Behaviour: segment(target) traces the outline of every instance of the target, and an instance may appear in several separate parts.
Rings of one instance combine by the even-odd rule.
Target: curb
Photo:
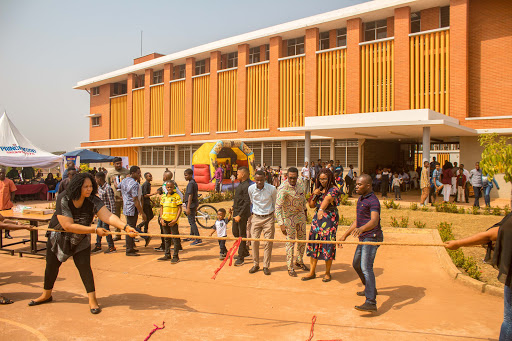
[[[437,253],[442,266],[448,273],[453,279],[464,285],[475,289],[482,293],[500,297],[503,297],[504,293],[504,288],[491,285],[472,278],[464,274],[456,267],[445,249],[441,247],[436,247]],[[437,229],[432,229],[432,236],[435,242],[443,243]]]

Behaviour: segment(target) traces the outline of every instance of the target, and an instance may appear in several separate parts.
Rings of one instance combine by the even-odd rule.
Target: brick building
[[[470,168],[480,157],[477,135],[484,132],[512,133],[512,59],[508,56],[512,48],[512,2],[505,0],[379,0],[360,4],[236,36],[168,55],[152,54],[134,60],[134,65],[78,82],[75,88],[90,92],[90,137],[82,146],[106,154],[129,157],[130,162],[157,171],[165,168],[182,169],[190,166],[192,153],[204,142],[231,139],[241,139],[255,151],[256,163],[285,167],[302,165],[305,158],[341,160],[343,165],[353,164],[356,169],[368,170],[379,164],[415,165],[419,160],[436,155],[441,159],[463,162]],[[425,152],[423,145],[431,145]]]

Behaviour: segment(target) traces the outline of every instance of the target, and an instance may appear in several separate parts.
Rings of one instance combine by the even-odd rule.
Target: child
[[[160,218],[160,222],[164,234],[170,234],[177,235],[179,234],[178,225],[179,218],[182,212],[182,201],[179,195],[175,191],[174,182],[168,181],[166,184],[167,193],[163,195],[161,199]],[[181,242],[179,238],[172,238],[174,245],[174,252],[171,261],[171,265],[180,262],[178,254],[181,247]],[[170,253],[171,238],[165,238],[165,255],[157,260],[167,260],[171,258]]]
[[[215,222],[214,229],[209,236],[212,236],[216,230],[218,237],[227,237],[227,225],[231,218],[232,212],[232,208],[229,209],[229,213],[227,218],[225,218],[226,214],[226,210],[224,208],[220,208],[217,213],[217,221]],[[227,255],[226,240],[218,240],[220,249],[220,254],[219,259],[221,260],[225,259],[226,255]]]
[[[400,200],[401,200],[401,193],[400,188],[402,183],[402,179],[398,177],[398,173],[395,172],[393,177],[392,186],[393,189],[395,193],[395,199]]]

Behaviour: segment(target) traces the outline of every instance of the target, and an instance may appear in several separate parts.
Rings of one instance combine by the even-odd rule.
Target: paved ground
[[[11,256],[0,252],[0,291],[16,302],[12,305],[0,306],[0,340],[144,340],[155,324],[166,322],[166,328],[155,333],[150,340],[308,340],[313,315],[317,316],[314,340],[494,340],[498,338],[503,311],[501,298],[482,294],[451,279],[440,265],[436,249],[424,247],[380,247],[375,266],[377,278],[379,312],[375,315],[364,314],[352,308],[364,301],[354,293],[362,288],[359,279],[350,264],[355,247],[349,246],[339,249],[333,268],[333,280],[327,284],[321,281],[324,265],[319,266],[319,278],[308,282],[300,282],[301,270],[297,279],[287,276],[283,244],[275,244],[270,277],[261,272],[251,275],[247,273],[251,265],[247,263],[241,268],[225,267],[215,280],[210,279],[219,263],[217,243],[212,241],[196,247],[186,245],[179,264],[175,265],[155,260],[162,254],[153,251],[156,240],[148,248],[140,247],[142,256],[128,258],[121,252],[109,255],[99,254],[91,256],[99,301],[104,311],[99,315],[90,314],[84,289],[72,260],[63,264],[55,287],[53,303],[29,308],[26,304],[41,293],[44,271],[44,260],[40,258]],[[386,233],[386,241],[432,242],[431,233]],[[20,237],[23,232],[16,232],[15,236]]]

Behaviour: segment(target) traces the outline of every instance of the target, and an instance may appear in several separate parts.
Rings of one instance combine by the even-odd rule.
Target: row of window
[[[178,154],[177,166],[189,166],[191,163],[192,155],[200,146],[198,143],[191,145],[165,146],[150,146],[141,148],[141,165],[148,166],[176,166],[176,149]],[[255,164],[260,165],[265,164],[273,167],[282,166],[281,151],[281,142],[250,142],[246,144],[254,152]],[[346,167],[351,164],[358,165],[358,141],[355,139],[334,140],[334,159],[340,161],[342,166]],[[287,167],[295,166],[301,168],[304,164],[304,141],[288,141],[286,148],[287,155],[286,162]],[[313,162],[319,159],[326,160],[331,160],[331,140],[314,140],[311,143],[310,154],[310,158]]]

